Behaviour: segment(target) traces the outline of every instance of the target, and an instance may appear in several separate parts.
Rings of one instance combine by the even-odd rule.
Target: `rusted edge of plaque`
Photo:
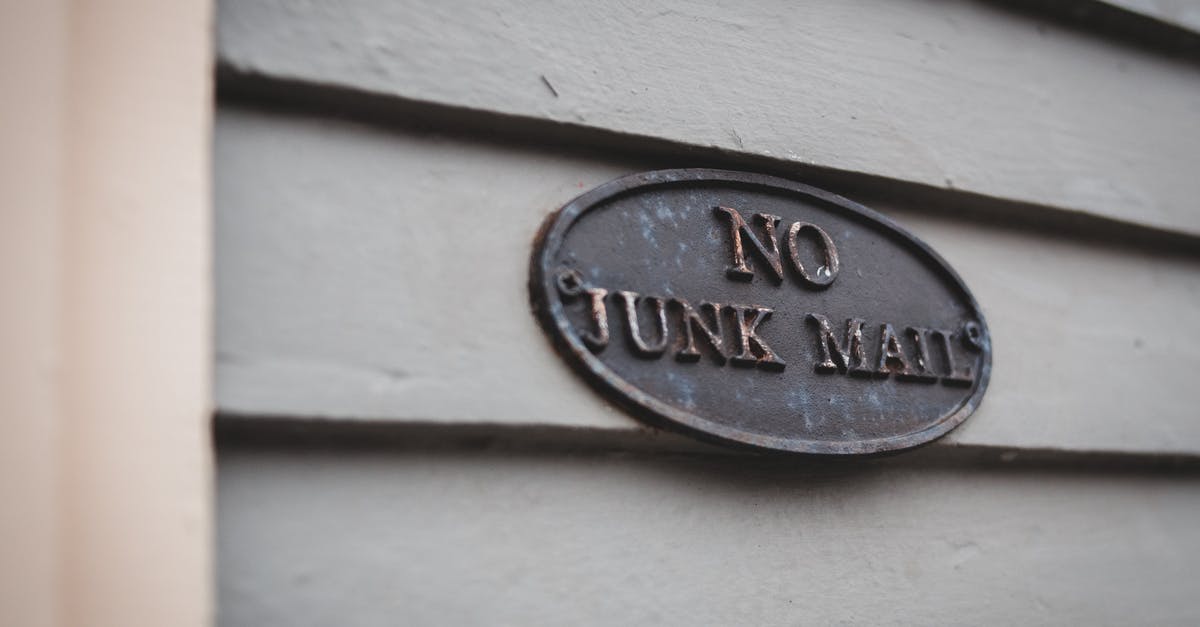
[[[789,453],[831,457],[877,455],[902,451],[930,443],[958,426],[979,407],[991,375],[991,335],[980,307],[962,279],[944,259],[924,242],[885,216],[849,199],[817,188],[778,177],[726,170],[696,168],[652,171],[627,176],[608,182],[581,195],[547,217],[534,239],[528,287],[533,311],[557,351],[594,389],[642,421],[669,431],[678,431],[712,443],[753,449],[762,452]],[[684,186],[708,182],[729,183],[739,187],[782,192],[834,206],[857,219],[868,221],[898,236],[913,254],[933,262],[934,267],[950,280],[979,321],[984,344],[983,357],[972,393],[957,409],[923,429],[898,436],[842,442],[825,442],[784,438],[746,432],[684,411],[657,399],[615,373],[575,336],[563,311],[552,266],[555,255],[572,225],[588,212],[625,194],[661,187]]]

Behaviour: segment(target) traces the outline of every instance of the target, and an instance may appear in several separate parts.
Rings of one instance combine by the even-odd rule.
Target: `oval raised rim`
[[[535,238],[528,286],[535,315],[564,359],[581,374],[588,383],[611,395],[642,418],[669,429],[681,429],[698,438],[762,450],[830,456],[865,455],[900,451],[933,442],[958,426],[979,406],[990,379],[991,365],[990,332],[978,303],[957,272],[934,250],[914,235],[885,216],[847,198],[804,184],[773,176],[727,170],[694,168],[659,170],[629,175],[605,183],[575,198],[547,217]],[[841,442],[827,442],[776,437],[745,431],[706,419],[663,402],[625,380],[590,351],[571,331],[570,325],[562,311],[562,302],[551,277],[545,271],[561,246],[566,234],[578,219],[588,212],[620,196],[647,189],[701,182],[723,182],[787,192],[832,205],[897,235],[913,246],[912,253],[926,257],[952,282],[978,318],[985,344],[982,365],[972,393],[953,411],[920,430],[893,437]]]

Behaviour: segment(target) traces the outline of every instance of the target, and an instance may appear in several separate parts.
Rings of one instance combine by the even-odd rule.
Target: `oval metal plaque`
[[[575,199],[549,218],[536,241],[529,285],[536,314],[560,353],[593,385],[644,420],[709,439],[773,450],[825,455],[871,454],[904,449],[935,440],[959,424],[979,405],[990,374],[990,338],[981,310],[957,274],[929,247],[885,217],[834,194],[778,178],[726,171],[689,169],[651,172],[614,180]]]

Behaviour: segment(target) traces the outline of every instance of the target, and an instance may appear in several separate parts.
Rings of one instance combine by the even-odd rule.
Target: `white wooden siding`
[[[233,449],[220,457],[219,548],[220,623],[231,626],[536,625],[1096,625],[1194,625],[1200,622],[1195,556],[1200,554],[1200,495],[1195,478],[1120,472],[906,465],[901,459],[815,470],[742,458],[509,454],[481,451],[422,453]]]
[[[218,232],[218,307],[217,402],[221,411],[246,416],[283,416],[405,423],[467,423],[639,431],[638,423],[596,396],[554,353],[529,311],[526,280],[533,236],[544,217],[582,191],[639,167],[527,148],[429,136],[329,119],[225,108],[218,117],[216,149]],[[876,205],[935,247],[961,274],[983,307],[994,339],[994,375],[980,410],[945,443],[1090,452],[1200,454],[1200,421],[1188,388],[1200,365],[1198,344],[1187,340],[1186,321],[1200,320],[1200,257],[1022,228],[1002,228],[891,206]]]
[[[1004,10],[1002,3],[891,1],[702,3],[679,0],[585,3],[518,0],[445,2],[243,0],[221,3],[218,44],[221,62],[244,72],[605,129],[743,153],[1015,199],[1200,235],[1200,178],[1193,175],[1200,152],[1200,81],[1197,65]]]
[[[218,49],[224,82],[215,135],[219,622],[223,625],[562,624],[1198,625],[1200,415],[1193,390],[1200,359],[1194,328],[1200,319],[1200,76],[1191,57],[1171,58],[1086,29],[1068,29],[990,1],[692,3],[681,0],[607,3],[228,0],[218,10]],[[581,192],[632,171],[705,165],[769,171],[823,185],[884,212],[934,247],[965,279],[988,319],[994,346],[993,376],[981,408],[961,428],[919,452],[837,464],[774,460],[647,429],[591,391],[555,354],[529,309],[526,279],[533,236],[544,217]]]

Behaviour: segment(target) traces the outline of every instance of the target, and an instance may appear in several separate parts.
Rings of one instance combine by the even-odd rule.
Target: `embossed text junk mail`
[[[773,450],[824,455],[868,454],[904,449],[936,439],[963,421],[980,402],[990,371],[990,338],[978,305],[958,276],[927,246],[884,217],[836,195],[778,178],[715,170],[671,170],[628,176],[586,193],[550,217],[537,237],[529,288],[536,313],[558,350],[589,382],[642,419],[709,439]]]

